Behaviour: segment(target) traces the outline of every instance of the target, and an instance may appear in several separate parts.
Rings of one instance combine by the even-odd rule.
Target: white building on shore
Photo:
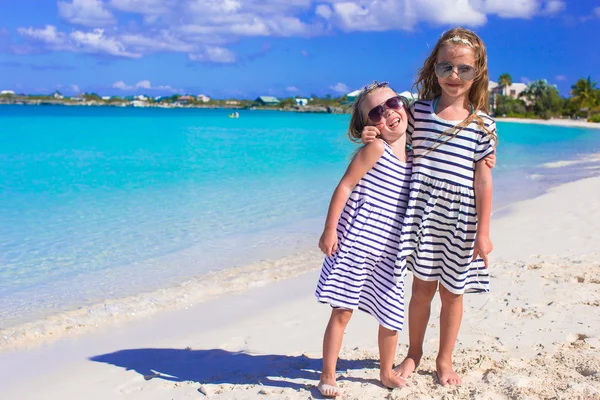
[[[0,90],[0,95],[15,95],[15,92],[11,90],[2,90],[1,92]]]
[[[527,84],[523,83],[512,83],[511,85],[502,87],[498,83],[493,81],[489,81],[488,88],[490,94],[509,96],[515,99],[519,97],[522,92],[527,88]]]

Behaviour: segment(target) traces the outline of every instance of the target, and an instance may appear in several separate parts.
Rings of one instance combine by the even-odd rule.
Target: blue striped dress
[[[384,152],[372,169],[368,171],[353,190],[341,215],[337,228],[339,244],[337,252],[331,257],[325,257],[316,291],[318,301],[329,304],[333,307],[362,310],[370,314],[384,327],[397,331],[402,329],[404,318],[404,281],[394,282],[394,268],[398,250],[400,235],[400,226],[407,204],[412,162],[409,154],[406,163],[400,161],[393,153],[386,142]]]
[[[494,143],[478,124],[473,122],[459,132],[457,136],[444,143],[449,137],[439,135],[461,122],[443,120],[434,113],[432,101],[417,101],[409,110],[409,129],[412,133],[412,141],[414,161],[407,211],[402,225],[400,249],[396,263],[395,278],[403,281],[407,268],[419,279],[426,281],[437,280],[450,291],[456,294],[479,292],[489,292],[489,276],[481,258],[472,262],[477,223],[474,183],[475,163],[494,152]],[[480,115],[488,131],[495,132],[495,121],[481,111]]]

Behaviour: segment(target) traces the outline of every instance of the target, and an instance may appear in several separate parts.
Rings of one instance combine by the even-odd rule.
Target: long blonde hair
[[[460,131],[474,121],[481,127],[485,134],[491,137],[495,144],[497,143],[497,135],[487,129],[482,118],[477,114],[480,110],[487,114],[489,104],[487,54],[484,43],[473,31],[460,27],[456,27],[443,33],[430,55],[425,61],[423,66],[418,73],[418,78],[413,87],[417,89],[420,99],[432,101],[441,95],[442,91],[435,73],[435,67],[440,49],[447,45],[460,45],[469,47],[474,53],[476,74],[469,92],[469,99],[473,108],[472,114],[459,124],[442,133],[442,136],[450,136],[447,140],[440,144],[436,148],[455,137]]]
[[[363,100],[370,94],[381,89],[388,88],[397,94],[397,92],[390,87],[387,82],[380,82],[374,81],[373,83],[364,87],[357,97],[352,107],[351,119],[349,124],[348,135],[351,141],[357,143],[361,143],[361,135],[369,116],[363,115],[361,107]],[[401,96],[400,98],[406,110],[409,106],[409,100]]]

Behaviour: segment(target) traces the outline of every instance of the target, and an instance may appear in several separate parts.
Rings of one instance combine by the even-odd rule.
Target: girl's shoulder
[[[371,163],[375,163],[384,154],[386,147],[385,142],[381,139],[377,139],[365,145],[358,150],[355,156],[364,162]]]
[[[411,109],[416,110],[416,109],[425,110],[429,111],[431,109],[432,101],[433,100],[424,100],[421,99],[414,101],[411,106]]]
[[[477,114],[481,119],[483,121],[484,125],[487,130],[494,129],[495,127],[495,121],[491,116],[486,113],[482,111],[478,111]]]
[[[432,112],[432,100],[416,100],[411,104],[410,111],[411,115],[415,118],[423,119],[427,119],[427,116],[431,116]]]

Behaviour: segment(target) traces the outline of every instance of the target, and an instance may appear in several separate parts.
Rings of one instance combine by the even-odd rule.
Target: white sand
[[[600,399],[600,178],[590,178],[561,186],[538,198],[516,204],[493,220],[494,257],[491,269],[493,286],[491,295],[467,295],[464,319],[455,355],[456,368],[464,377],[464,384],[457,388],[444,388],[436,384],[433,372],[439,325],[439,300],[434,302],[425,348],[426,356],[419,370],[409,380],[410,387],[388,391],[377,384],[377,322],[363,313],[356,313],[345,336],[339,380],[346,399],[431,399]],[[318,275],[318,269],[296,277],[203,302],[187,309],[170,311],[139,321],[125,321],[119,326],[27,350],[0,353],[0,399],[173,399],[196,398],[223,399],[299,399],[320,398],[313,386],[318,380],[321,339],[330,312],[327,306],[317,304],[312,294]],[[398,362],[406,353],[407,331],[401,333]],[[322,257],[316,252],[305,255],[304,261],[318,263]]]
[[[501,122],[509,122],[531,124],[537,124],[553,126],[577,127],[584,128],[593,128],[600,129],[600,123],[596,123],[590,122],[583,120],[559,119],[558,118],[547,120],[520,118],[494,117],[496,121]]]

